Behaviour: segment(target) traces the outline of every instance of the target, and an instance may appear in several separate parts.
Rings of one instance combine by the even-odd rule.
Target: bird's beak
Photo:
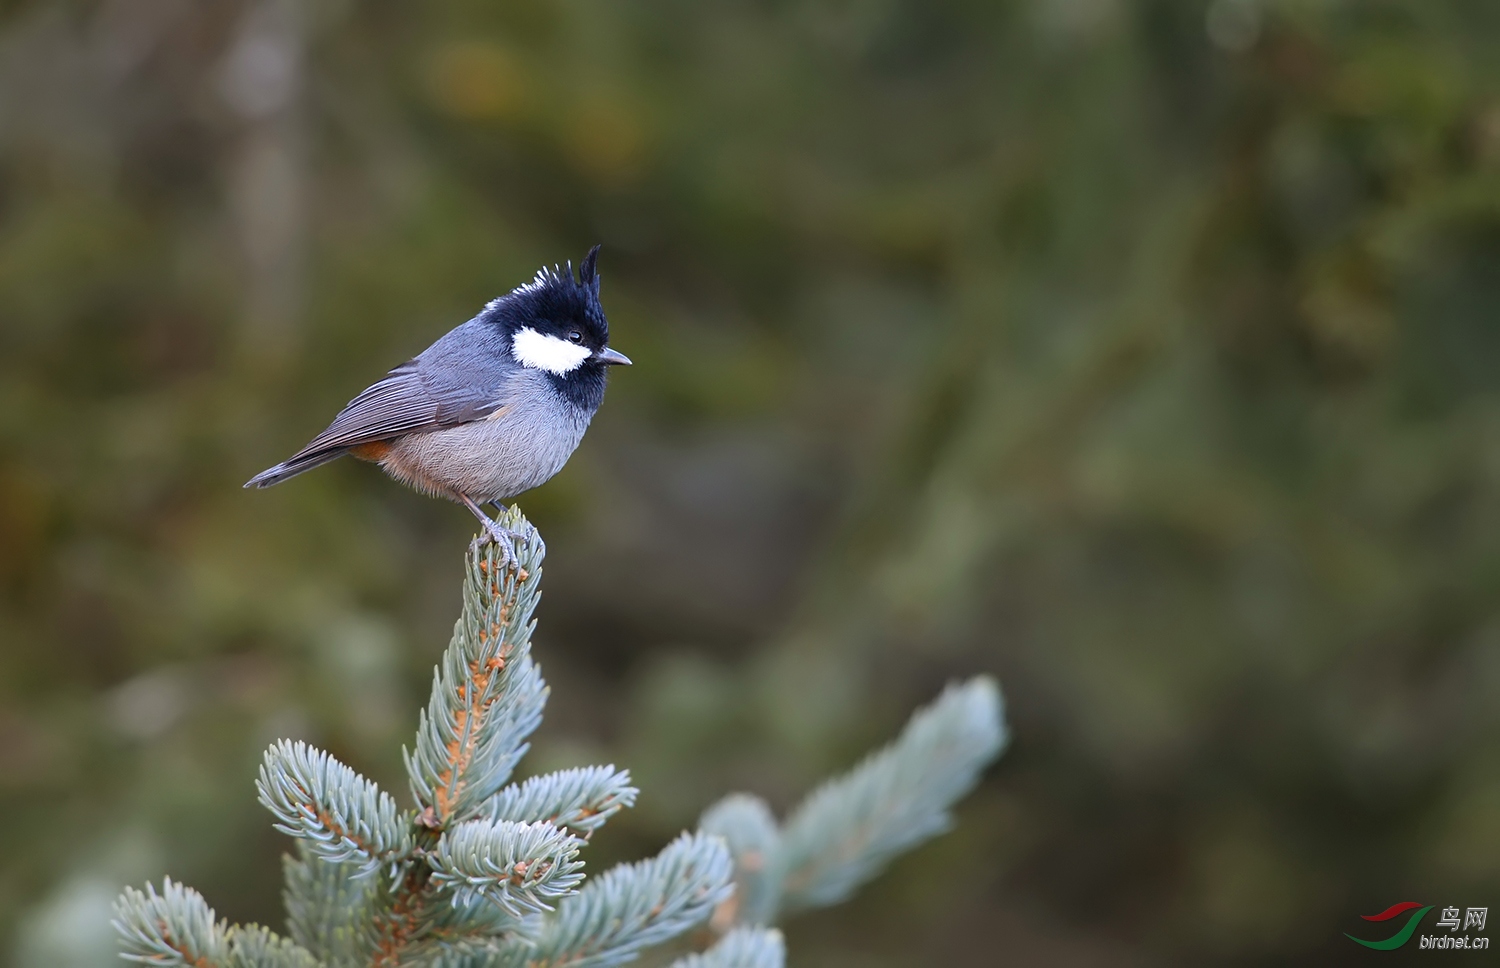
[[[596,352],[593,357],[597,361],[607,364],[627,365],[631,365],[632,361],[624,355],[611,348],[605,347]]]

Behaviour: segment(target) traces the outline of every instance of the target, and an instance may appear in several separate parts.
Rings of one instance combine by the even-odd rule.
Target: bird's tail
[[[337,447],[296,456],[263,471],[253,477],[242,486],[246,488],[263,488],[273,486],[297,475],[343,456],[348,448]]]

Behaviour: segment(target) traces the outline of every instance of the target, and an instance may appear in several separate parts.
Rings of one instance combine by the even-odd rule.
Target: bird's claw
[[[515,541],[527,538],[524,534],[506,528],[491,520],[471,544],[471,549],[477,553],[483,549],[485,545],[493,543],[498,547],[501,557],[501,563],[503,567],[519,568],[519,561],[516,551]]]
[[[502,567],[508,566],[514,569],[524,577],[525,573],[521,567],[516,551],[515,543],[518,539],[529,543],[531,534],[535,533],[535,528],[528,525],[530,534],[520,532],[509,529],[483,511],[479,505],[466,495],[459,493],[457,497],[475,516],[480,521],[483,531],[471,542],[470,551],[477,556],[488,543],[495,543],[500,550]],[[503,513],[507,510],[496,501],[494,506]]]

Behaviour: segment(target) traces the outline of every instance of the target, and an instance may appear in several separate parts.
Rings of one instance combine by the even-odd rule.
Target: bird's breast
[[[504,500],[544,483],[560,470],[580,442],[591,416],[553,392],[514,396],[487,418],[396,439],[380,464],[394,477],[423,491],[449,496],[459,492],[477,501]]]

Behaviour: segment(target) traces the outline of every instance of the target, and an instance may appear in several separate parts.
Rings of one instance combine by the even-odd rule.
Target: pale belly
[[[527,408],[510,408],[493,417],[445,429],[407,435],[394,441],[379,463],[391,476],[423,492],[453,499],[462,494],[478,502],[506,500],[547,481],[560,470],[577,447],[589,423],[589,416],[571,407],[540,405]]]

